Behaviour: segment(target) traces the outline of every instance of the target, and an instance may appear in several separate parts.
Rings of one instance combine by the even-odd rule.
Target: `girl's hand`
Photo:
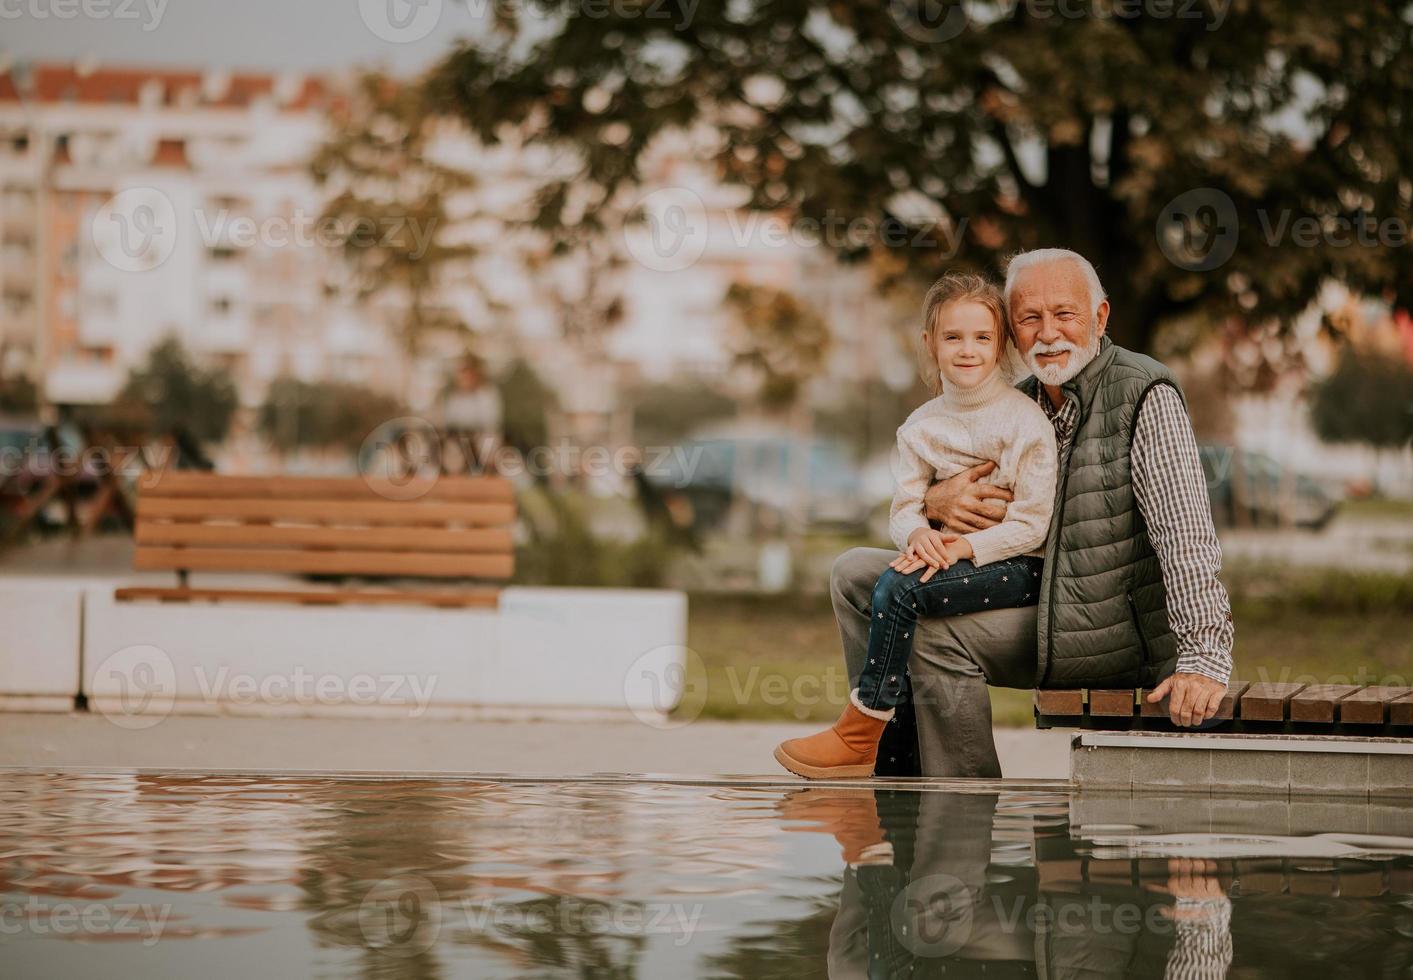
[[[913,556],[913,561],[903,563],[902,567],[893,566],[903,574],[910,574],[925,565],[930,566],[918,581],[927,582],[940,570],[946,570],[957,560],[948,553],[948,545],[959,539],[956,535],[927,528],[914,531],[909,538],[909,555]]]

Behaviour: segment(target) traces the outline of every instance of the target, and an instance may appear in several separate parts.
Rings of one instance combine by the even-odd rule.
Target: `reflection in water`
[[[5,976],[235,976],[741,978],[996,976],[1172,977],[1304,975],[1314,963],[1329,976],[1403,976],[1413,965],[1413,815],[1395,805],[1068,795],[1062,792],[962,791],[731,784],[696,786],[638,780],[517,783],[494,780],[383,780],[309,777],[11,773],[0,786],[0,941]]]

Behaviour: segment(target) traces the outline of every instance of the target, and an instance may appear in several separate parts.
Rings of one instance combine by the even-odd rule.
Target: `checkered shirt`
[[[1177,672],[1200,674],[1226,684],[1232,671],[1234,630],[1229,599],[1219,578],[1221,551],[1212,520],[1205,480],[1191,424],[1180,395],[1171,385],[1156,385],[1143,401],[1135,426],[1131,452],[1132,480],[1136,500],[1160,564],[1168,597],[1169,624],[1178,640]],[[1078,420],[1078,403],[1067,398],[1059,410],[1052,407],[1043,385],[1037,387],[1037,400],[1055,427],[1061,468],[1068,465]]]

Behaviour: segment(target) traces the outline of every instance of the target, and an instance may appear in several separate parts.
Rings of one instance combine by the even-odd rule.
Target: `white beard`
[[[1051,345],[1036,344],[1025,356],[1025,362],[1033,374],[1042,384],[1053,387],[1061,385],[1077,376],[1097,355],[1100,344],[1100,337],[1096,329],[1092,334],[1091,342],[1084,348],[1065,340]],[[1040,365],[1036,360],[1039,355],[1066,352],[1070,353],[1067,363],[1063,365]]]

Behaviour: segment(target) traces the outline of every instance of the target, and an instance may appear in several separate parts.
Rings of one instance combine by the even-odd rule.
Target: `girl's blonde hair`
[[[922,309],[924,344],[922,355],[923,377],[934,394],[940,393],[941,385],[935,351],[939,317],[942,307],[955,302],[977,302],[991,311],[997,328],[999,345],[997,361],[999,369],[1007,369],[1008,351],[1014,341],[1001,288],[985,277],[976,274],[948,273],[934,282],[926,294]]]

